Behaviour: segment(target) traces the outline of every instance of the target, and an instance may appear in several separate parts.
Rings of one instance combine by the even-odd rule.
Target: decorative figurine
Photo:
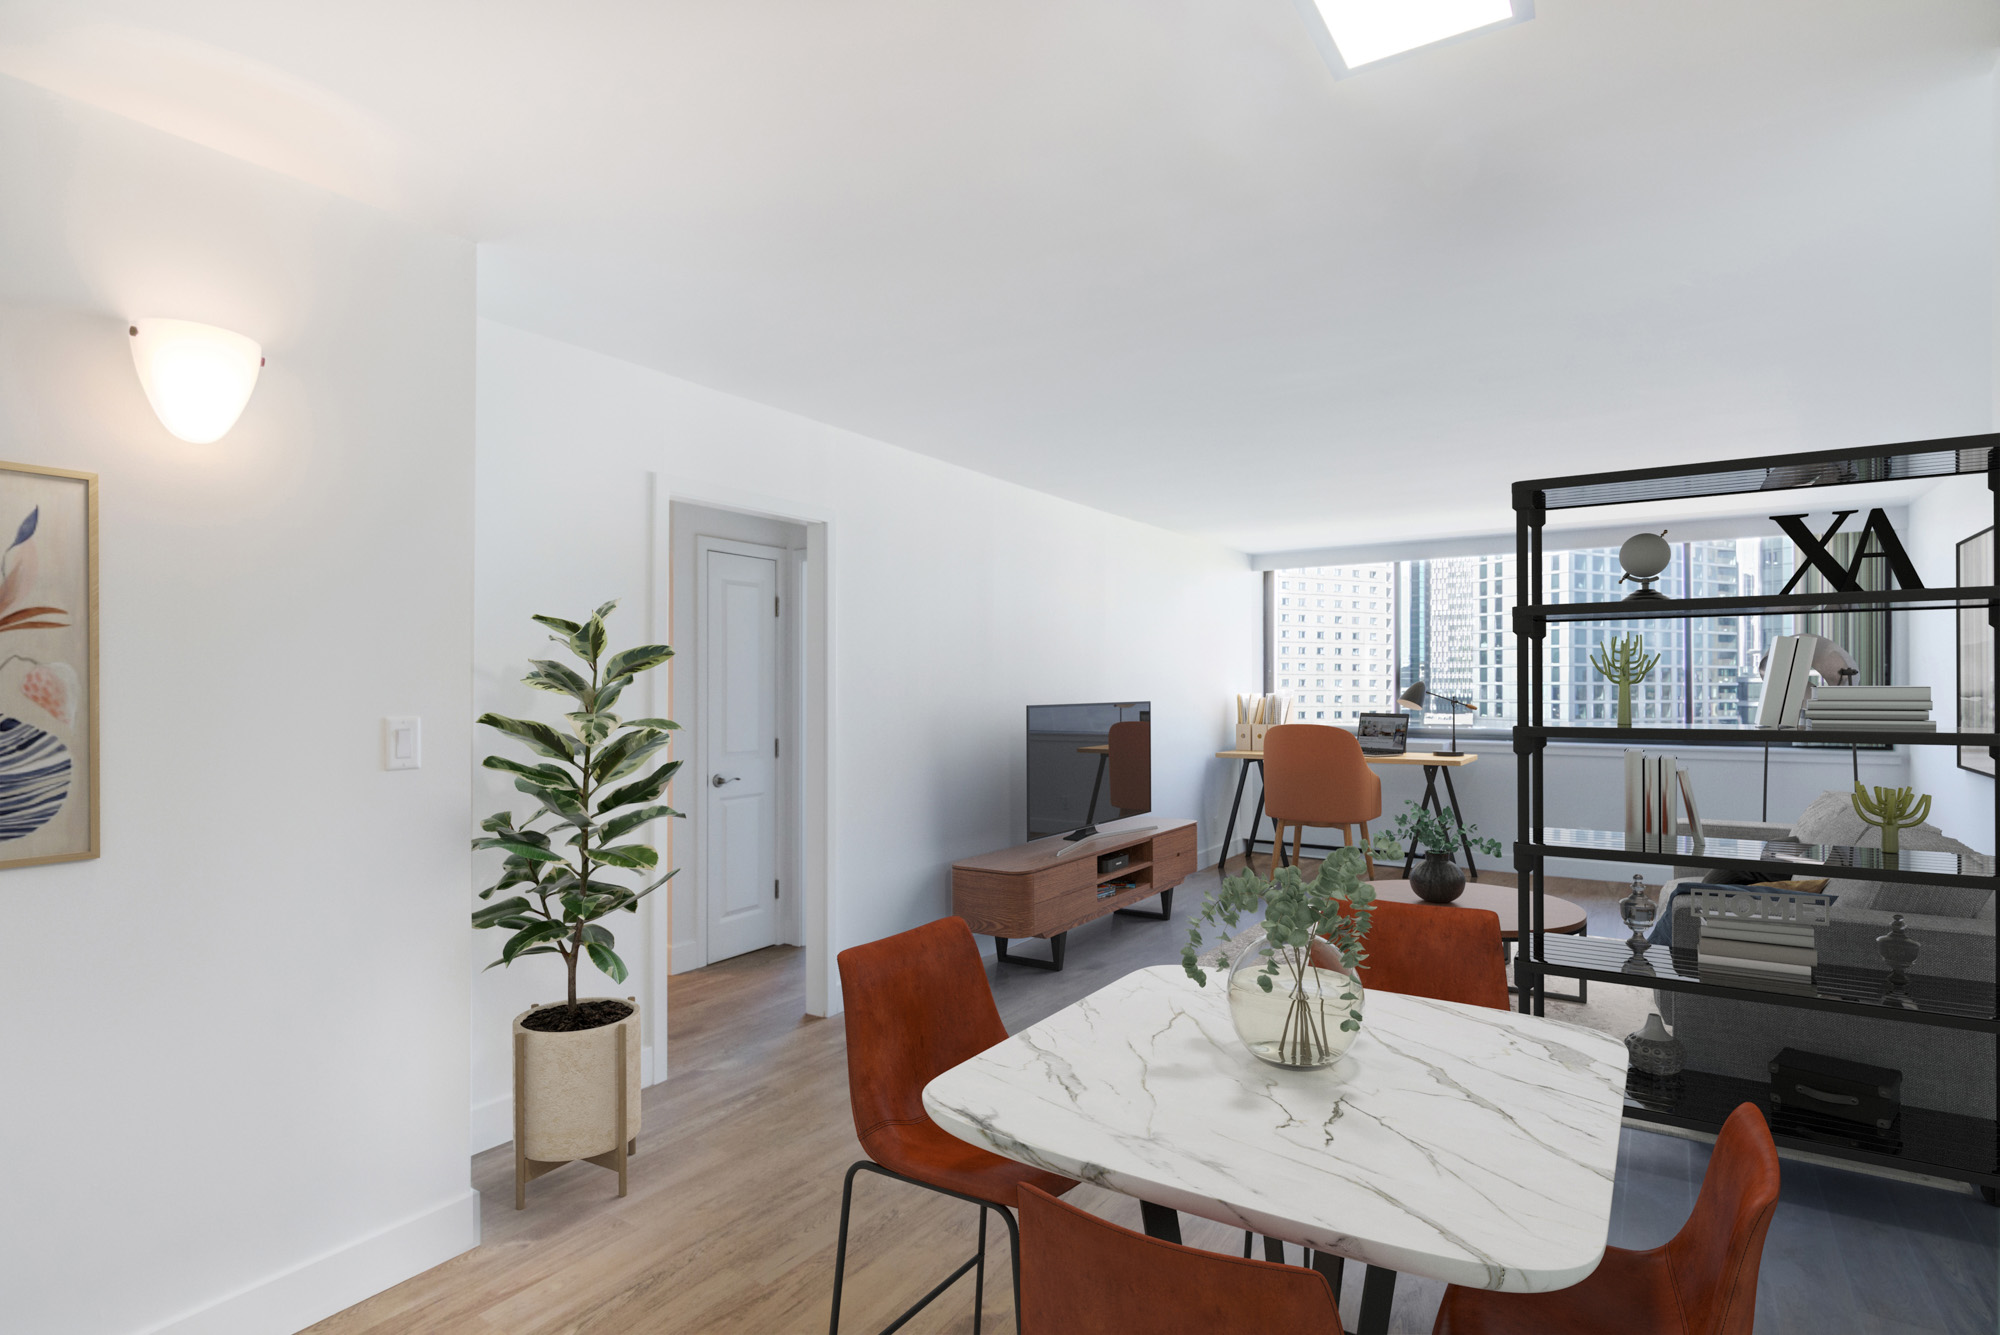
[[[1624,572],[1619,582],[1632,581],[1640,586],[1626,595],[1625,601],[1652,600],[1666,601],[1667,597],[1652,587],[1671,562],[1673,548],[1663,539],[1667,529],[1657,534],[1639,534],[1627,539],[1619,549],[1619,559]]]
[[[1630,1065],[1633,1070],[1656,1079],[1662,1079],[1678,1075],[1684,1067],[1684,1046],[1666,1030],[1657,1011],[1650,1014],[1642,1029],[1627,1036],[1624,1041],[1630,1055]]]
[[[1907,991],[1909,981],[1907,971],[1920,954],[1921,944],[1907,935],[1902,914],[1894,914],[1890,931],[1876,938],[1878,951],[1890,967],[1887,991],[1882,1004],[1895,1008],[1916,1009],[1915,1004],[1909,999]]]
[[[1632,725],[1632,703],[1631,688],[1642,681],[1658,662],[1659,654],[1645,655],[1643,638],[1635,632],[1597,646],[1589,659],[1593,668],[1618,687],[1617,710],[1617,727],[1628,730]]]
[[[1851,801],[1855,811],[1865,822],[1882,829],[1882,851],[1886,860],[1899,856],[1899,830],[1923,824],[1930,812],[1931,796],[1927,794],[1917,796],[1912,788],[1890,789],[1878,786],[1874,788],[1872,799],[1866,788],[1857,781]]]
[[[1643,877],[1636,873],[1632,878],[1632,887],[1629,895],[1619,902],[1621,918],[1632,934],[1627,944],[1634,961],[1643,961],[1649,945],[1647,935],[1657,921],[1658,907],[1646,893]]]

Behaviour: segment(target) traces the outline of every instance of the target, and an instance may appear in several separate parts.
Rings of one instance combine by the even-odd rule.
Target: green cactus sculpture
[[[1593,649],[1590,662],[1597,671],[1618,687],[1617,710],[1617,726],[1624,729],[1632,727],[1631,690],[1658,664],[1659,654],[1645,655],[1643,638],[1637,633],[1631,633]]]
[[[1852,801],[1855,811],[1865,822],[1882,829],[1882,851],[1886,857],[1895,857],[1899,851],[1899,833],[1901,829],[1920,825],[1927,819],[1931,804],[1931,794],[1916,795],[1912,788],[1889,789],[1877,786],[1872,797],[1864,786],[1857,781]]]

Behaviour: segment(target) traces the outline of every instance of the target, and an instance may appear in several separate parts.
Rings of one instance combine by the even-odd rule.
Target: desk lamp
[[[1419,680],[1406,689],[1397,700],[1398,705],[1412,709],[1423,710],[1426,700],[1444,703],[1477,712],[1477,706],[1427,690],[1426,683]],[[1464,754],[1457,749],[1455,732],[1456,712],[1452,711],[1451,749],[1434,754],[1449,757],[1456,757]]]

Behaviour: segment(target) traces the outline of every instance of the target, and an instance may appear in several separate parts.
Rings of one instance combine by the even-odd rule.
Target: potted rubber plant
[[[1258,1060],[1289,1069],[1312,1069],[1332,1064],[1349,1048],[1361,1028],[1365,995],[1358,972],[1376,894],[1366,876],[1366,854],[1361,847],[1345,847],[1332,851],[1310,880],[1295,866],[1280,867],[1268,882],[1248,870],[1227,879],[1193,916],[1181,958],[1185,973],[1204,988],[1208,977],[1198,960],[1203,924],[1228,927],[1219,937],[1226,944],[1244,916],[1263,908],[1262,923],[1236,938],[1237,952],[1228,962],[1225,986],[1232,1022],[1240,1040]],[[1370,845],[1375,852],[1391,857],[1402,852],[1386,833],[1378,833]]]
[[[1409,880],[1414,892],[1426,902],[1443,904],[1455,901],[1464,890],[1465,873],[1454,861],[1460,847],[1467,844],[1497,858],[1503,851],[1498,840],[1479,837],[1477,825],[1463,825],[1453,811],[1428,808],[1416,801],[1407,802],[1405,810],[1396,815],[1395,823],[1401,842],[1422,855]]]
[[[640,1010],[634,998],[578,997],[578,968],[586,958],[616,983],[629,977],[605,918],[630,911],[674,874],[652,875],[660,861],[656,848],[627,837],[652,820],[681,815],[659,801],[681,762],[660,760],[678,724],[661,717],[622,718],[612,707],[639,676],[671,658],[670,647],[650,643],[607,655],[606,618],[617,604],[607,601],[582,623],[541,615],[534,616],[582,665],[532,659],[524,684],[568,698],[562,726],[485,712],[477,721],[522,743],[536,761],[488,755],[484,767],[514,775],[514,787],[535,803],[524,819],[504,810],[486,818],[472,847],[504,852],[499,878],[478,895],[488,903],[471,914],[475,929],[502,929],[509,934],[492,969],[534,956],[558,956],[567,970],[567,1002],[533,1007],[514,1020],[516,1208],[525,1208],[525,1182],[571,1160],[587,1160],[618,1172],[620,1197],[626,1194],[626,1162],[640,1126]]]

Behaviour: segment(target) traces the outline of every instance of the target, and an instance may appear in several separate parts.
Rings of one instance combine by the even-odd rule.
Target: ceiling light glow
[[[1313,0],[1345,66],[1350,70],[1371,62],[1515,18],[1512,0]]]

